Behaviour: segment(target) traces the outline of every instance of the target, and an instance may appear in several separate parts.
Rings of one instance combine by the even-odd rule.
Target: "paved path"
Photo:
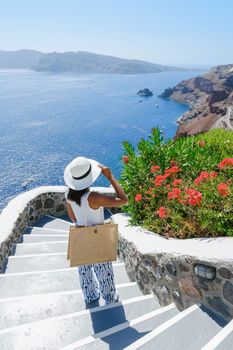
[[[226,123],[229,129],[232,130],[233,130],[233,108],[232,106],[228,106],[227,109],[226,119]]]
[[[217,120],[215,124],[214,123],[214,128],[223,128],[231,130],[233,130],[233,107],[228,105],[227,108],[226,114]]]

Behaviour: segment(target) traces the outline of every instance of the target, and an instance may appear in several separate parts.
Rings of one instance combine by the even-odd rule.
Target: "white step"
[[[67,252],[62,252],[59,254],[54,254],[52,253],[47,255],[41,254],[26,256],[28,255],[14,257],[16,256],[9,257],[5,273],[26,272],[38,271],[42,270],[44,271],[48,270],[52,270],[64,268],[69,268],[69,262],[67,259]]]
[[[1,350],[13,350],[43,349],[56,350],[63,346],[65,346],[79,339],[85,338],[91,334],[98,333],[112,327],[131,320],[159,308],[159,306],[152,295],[148,295],[126,300],[122,302],[99,307],[74,313],[56,317],[41,321],[6,329],[0,331],[0,338]]]
[[[36,223],[37,228],[38,227],[41,227],[55,229],[68,230],[71,224],[72,224],[70,220],[68,218],[62,219],[64,218],[56,218],[52,216],[48,215],[46,215]]]
[[[201,308],[195,305],[181,312],[176,316],[140,339],[136,342],[127,347],[127,350],[134,350],[138,349],[143,350],[152,350],[156,349],[163,350],[180,350],[182,349],[195,350],[199,349],[218,332],[222,329],[223,325],[222,320],[217,318],[213,319],[213,314],[208,314],[206,308]]]
[[[69,232],[69,228],[64,229],[52,228],[40,227],[34,226],[32,227],[28,227],[25,232],[24,235],[27,236],[25,235],[31,236],[40,234],[39,235],[47,236],[45,235],[57,235],[55,236],[67,234],[67,236]]]
[[[171,318],[179,312],[173,304],[167,306],[153,311],[137,318],[133,320],[130,320],[114,327],[108,329],[102,332],[96,333],[95,335],[87,337],[81,340],[77,340],[69,345],[61,348],[60,350],[73,350],[77,349],[94,350],[103,350],[107,349],[116,350],[125,349],[128,345],[147,334],[152,330],[165,322]]]
[[[1,317],[0,320],[0,329],[7,328],[22,324],[41,320],[78,311],[84,310],[86,307],[81,290],[74,291],[69,291],[31,296],[27,296],[11,298],[7,298],[4,300],[0,300]],[[116,286],[118,291],[119,295],[121,301],[127,299],[138,297],[142,295],[136,283],[128,283]],[[90,305],[90,307],[95,307],[102,304],[103,306],[104,302],[101,298],[100,301]]]
[[[75,268],[67,268],[69,269],[55,270],[49,272],[45,272],[37,271],[29,273],[16,273],[0,274],[0,299],[2,298],[29,295],[55,292],[80,289],[78,270]],[[116,284],[120,284],[130,282],[127,275],[123,264],[114,264],[114,270],[115,280]]]
[[[45,242],[43,243],[54,241],[68,241],[68,237],[69,237],[68,233],[63,233],[62,235],[60,231],[59,234],[53,234],[51,235],[48,231],[47,234],[26,234],[22,235],[19,243],[38,243]]]
[[[16,247],[15,256],[30,255],[39,254],[58,253],[65,252],[67,251],[68,241],[66,240],[58,241],[54,240],[53,242],[29,243],[18,243]]]
[[[55,270],[59,270],[65,268],[69,268],[69,260],[67,260],[67,252],[62,252],[60,253],[38,254],[29,255],[15,256],[9,257],[8,262],[6,268],[5,274],[14,273],[34,272],[39,271]],[[114,261],[113,264],[114,266],[120,264],[120,261]]]
[[[233,320],[230,322],[207,343],[201,350],[229,350],[233,348]]]

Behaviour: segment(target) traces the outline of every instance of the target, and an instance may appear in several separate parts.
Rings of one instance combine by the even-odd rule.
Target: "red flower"
[[[160,168],[160,166],[156,165],[154,166],[152,166],[150,170],[150,172],[155,172],[159,170]]]
[[[186,190],[186,195],[187,193],[188,197],[187,199],[189,204],[193,206],[200,205],[202,201],[202,193],[196,190],[191,188]]]
[[[182,183],[182,179],[176,179],[173,181],[173,185],[176,186],[180,185]]]
[[[204,140],[200,140],[198,143],[198,144],[200,147],[204,147],[206,143]]]
[[[210,172],[209,176],[212,178],[214,178],[218,176],[218,173],[214,171]]]
[[[209,177],[209,173],[206,171],[202,171],[200,174],[200,176],[204,179],[208,179]]]
[[[230,190],[228,184],[224,183],[220,183],[217,187],[217,189],[220,195],[223,196],[228,196],[230,192]]]
[[[168,198],[169,200],[174,199],[179,199],[182,191],[180,190],[182,189],[177,188],[173,188],[171,192],[168,192]]]
[[[122,160],[125,164],[129,162],[129,157],[125,155],[122,157]]]
[[[160,218],[165,218],[167,215],[166,208],[163,206],[161,206],[156,213],[157,213]]]
[[[142,199],[142,195],[138,193],[138,194],[135,195],[135,200],[136,202],[140,202]]]
[[[159,187],[164,183],[169,175],[167,174],[163,174],[165,175],[160,175],[156,176],[155,181],[155,185]]]
[[[198,186],[200,183],[204,181],[209,179],[211,177],[216,177],[217,175],[218,174],[214,172],[210,173],[206,172],[208,171],[202,171],[198,177],[194,180],[194,184]]]
[[[198,186],[200,183],[202,179],[198,177],[194,180],[194,184]]]
[[[172,174],[178,173],[180,170],[178,166],[175,165],[173,166],[172,167],[165,170],[165,174],[171,175]]]
[[[233,158],[227,158],[223,159],[218,165],[218,168],[221,169],[222,169],[229,166],[229,167],[233,167]]]

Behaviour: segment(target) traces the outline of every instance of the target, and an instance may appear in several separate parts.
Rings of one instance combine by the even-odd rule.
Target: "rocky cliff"
[[[161,95],[161,97],[168,98],[181,103],[185,103],[190,105],[190,110],[181,117],[178,121],[178,128],[176,133],[176,137],[183,136],[187,136],[204,132],[213,128],[220,127],[233,130],[233,64],[223,65],[214,67],[208,72],[201,76],[196,77],[183,81],[174,87],[166,89]]]

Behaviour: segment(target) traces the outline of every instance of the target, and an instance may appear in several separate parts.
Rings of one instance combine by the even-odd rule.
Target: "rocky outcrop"
[[[140,90],[136,93],[140,96],[144,97],[148,97],[153,96],[153,92],[151,91],[147,88],[146,88],[142,90]]]
[[[202,76],[196,77],[183,81],[174,87],[166,89],[160,96],[164,98],[168,98],[178,102],[190,105],[191,109],[178,120],[178,128],[176,133],[176,137],[193,135],[210,130],[210,129],[220,127],[233,130],[233,64],[223,65],[212,68],[211,70]]]

